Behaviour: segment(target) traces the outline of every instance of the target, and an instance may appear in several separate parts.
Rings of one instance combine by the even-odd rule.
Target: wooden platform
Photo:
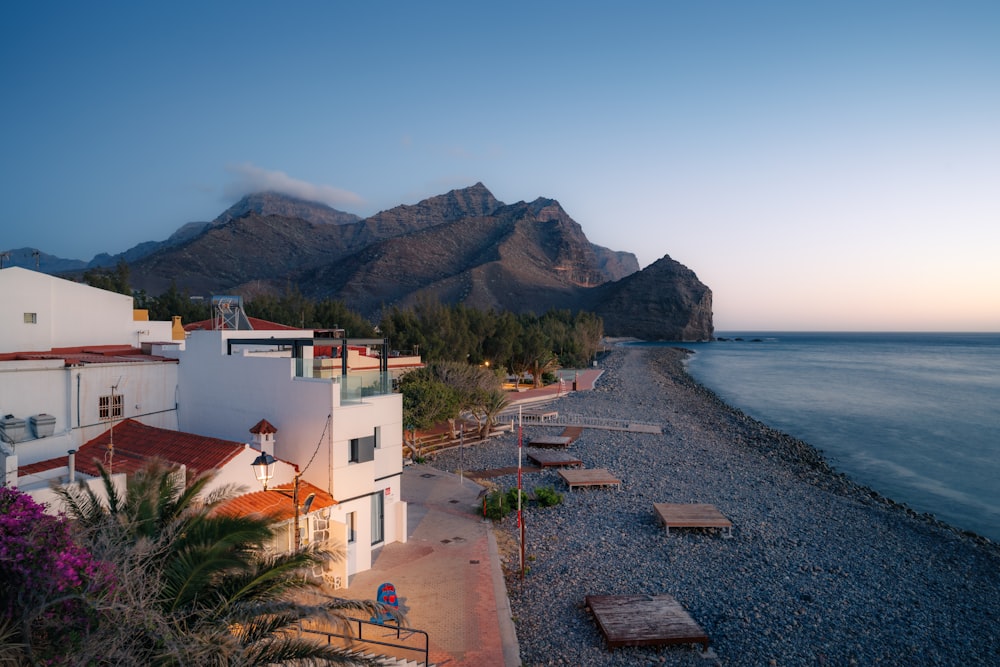
[[[732,523],[711,504],[688,504],[654,503],[654,509],[669,534],[671,528],[717,528],[721,530],[723,537],[732,537]]]
[[[627,646],[681,644],[702,644],[704,651],[708,651],[709,639],[705,632],[671,595],[593,595],[585,597],[585,602],[592,612],[609,648]]]
[[[527,454],[527,458],[542,468],[549,467],[569,467],[582,466],[581,460],[569,454],[562,452],[543,451],[541,452],[533,452]]]
[[[614,486],[620,489],[621,485],[621,480],[617,479],[606,469],[584,469],[559,470],[558,472],[572,491],[575,487],[586,486]]]
[[[546,447],[550,448],[567,446],[571,443],[573,439],[567,436],[537,436],[528,442],[528,446],[539,447]]]
[[[570,443],[574,442],[581,435],[583,431],[583,427],[577,426],[570,426],[565,428],[561,435],[562,437],[566,437],[570,438]]]

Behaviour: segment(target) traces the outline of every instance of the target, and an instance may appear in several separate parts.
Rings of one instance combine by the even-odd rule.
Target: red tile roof
[[[111,429],[81,446],[75,457],[76,470],[91,476],[100,475],[94,460],[100,461],[107,467],[110,458],[112,471],[130,473],[142,468],[150,459],[159,458],[171,463],[182,464],[190,471],[195,473],[222,468],[246,447],[241,443],[147,426],[130,418],[114,425],[113,435]],[[20,475],[33,474],[67,465],[67,456],[18,467]],[[109,447],[113,438],[113,458]]]
[[[277,429],[265,419],[262,419],[248,431],[253,434],[273,434],[277,433]]]
[[[146,363],[155,362],[178,363],[177,359],[156,355],[144,354],[141,349],[125,345],[100,345],[63,348],[56,348],[46,351],[29,351],[13,352],[0,354],[0,361],[25,360],[63,360],[66,366],[84,364],[113,363]]]
[[[283,484],[276,487],[232,498],[218,507],[215,512],[227,516],[239,516],[256,515],[270,517],[274,522],[294,519],[293,484]],[[300,481],[298,499],[300,506],[311,493],[316,495],[310,508],[311,512],[338,504],[330,494],[307,482]]]

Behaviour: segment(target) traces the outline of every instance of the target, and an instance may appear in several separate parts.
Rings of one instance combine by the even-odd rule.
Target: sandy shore
[[[590,429],[569,450],[589,468],[607,468],[623,481],[622,489],[586,489],[569,492],[553,470],[525,475],[524,487],[551,486],[564,493],[564,503],[552,508],[530,508],[525,511],[527,576],[508,576],[508,589],[524,665],[1000,665],[1000,549],[991,542],[965,534],[897,505],[831,471],[817,451],[728,407],[683,372],[683,350],[618,348],[602,362],[605,372],[594,391],[572,393],[552,404],[559,412],[623,418],[662,424],[662,436]],[[692,647],[607,649],[583,601],[586,594],[671,594],[709,634],[714,657],[705,659]],[[734,523],[732,540],[701,530],[665,532],[652,511],[654,502],[712,503]],[[517,438],[512,435],[480,445],[438,454],[432,465],[449,470],[485,470],[517,465]],[[516,525],[512,517],[498,527],[509,542],[517,537]],[[524,431],[524,443],[534,434],[558,434],[557,428],[533,427]],[[516,486],[516,475],[491,479],[506,489]]]

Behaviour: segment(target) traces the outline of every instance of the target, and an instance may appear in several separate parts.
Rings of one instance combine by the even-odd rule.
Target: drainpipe
[[[69,471],[68,482],[69,484],[75,483],[75,456],[76,450],[72,449],[68,451],[68,467]]]

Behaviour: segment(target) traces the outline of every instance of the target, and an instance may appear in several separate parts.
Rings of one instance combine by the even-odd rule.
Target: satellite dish
[[[302,506],[302,513],[308,513],[311,506],[315,498],[315,493],[310,493],[307,497]]]

